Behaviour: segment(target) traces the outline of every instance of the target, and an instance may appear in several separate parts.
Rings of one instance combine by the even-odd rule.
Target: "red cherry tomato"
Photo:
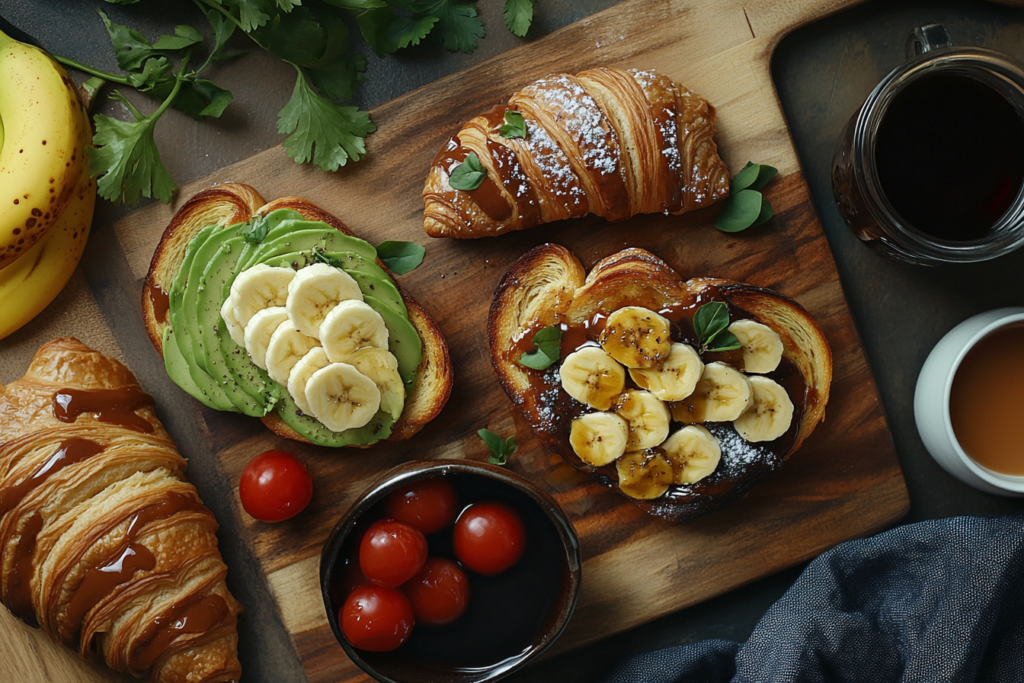
[[[456,556],[468,568],[481,574],[490,575],[501,573],[515,564],[523,554],[526,542],[525,526],[517,513],[510,506],[500,503],[485,502],[470,505],[461,514],[455,523],[453,539]]]
[[[355,647],[362,650],[380,652],[392,650],[400,646],[410,635],[415,622],[412,608],[406,596],[400,591],[371,584],[365,584],[350,592],[339,612],[339,622],[345,638]]]
[[[367,531],[361,542],[359,552],[359,565],[366,578],[379,585],[387,587],[396,587],[408,581],[422,569],[428,554],[428,547],[424,535],[417,529],[403,522],[388,519],[376,521]]]
[[[448,624],[462,616],[468,606],[469,594],[469,582],[464,572],[452,560],[432,557],[427,560],[422,571],[402,587],[409,599],[418,623],[437,626]]]
[[[457,513],[455,492],[450,483],[440,476],[412,482],[392,492],[386,499],[384,504],[386,516],[414,526],[425,534],[430,534],[441,530],[451,524]]]
[[[239,493],[243,507],[253,517],[264,522],[280,522],[295,516],[305,508],[311,500],[313,488],[312,477],[304,464],[291,454],[278,450],[270,450],[252,459],[243,470],[239,484]]]

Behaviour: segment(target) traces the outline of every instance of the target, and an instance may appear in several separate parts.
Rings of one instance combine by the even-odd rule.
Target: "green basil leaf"
[[[732,233],[739,232],[753,225],[760,214],[762,201],[762,194],[756,190],[744,189],[730,196],[723,205],[722,209],[715,223],[715,227],[723,232]]]
[[[746,166],[738,173],[734,176],[731,182],[731,192],[734,194],[751,186],[757,179],[759,174],[760,166],[748,161]]]
[[[772,218],[773,214],[773,208],[769,200],[763,199],[760,212],[757,218],[752,225],[752,227],[763,224]]]
[[[426,249],[421,245],[413,242],[388,240],[376,246],[378,256],[385,266],[394,273],[400,275],[410,272],[422,263]]]
[[[749,187],[754,190],[759,190],[778,174],[778,170],[776,168],[766,165],[760,165],[756,180]]]
[[[726,329],[719,333],[714,339],[714,341],[707,346],[706,350],[716,352],[735,350],[743,347],[733,333]]]
[[[702,346],[706,346],[728,327],[729,323],[728,306],[722,302],[711,302],[701,306],[695,314],[693,322],[695,332],[698,338],[698,343]]]
[[[537,349],[531,352],[522,354],[517,362],[521,365],[532,369],[543,370],[549,367],[560,359],[560,353],[561,329],[557,326],[550,326],[542,329],[535,334],[532,341],[536,345]]]
[[[492,455],[488,458],[487,462],[492,464],[501,465],[505,465],[509,456],[513,454],[517,449],[514,436],[503,438],[496,434],[486,429],[480,429],[477,433],[487,446]]]
[[[518,111],[506,110],[504,117],[505,123],[499,128],[499,134],[505,138],[525,138],[527,132],[525,122],[522,115]]]
[[[461,164],[453,170],[449,179],[449,184],[453,189],[466,191],[476,189],[481,185],[487,174],[475,152],[470,152],[462,164]]]
[[[262,215],[257,215],[250,221],[246,227],[242,229],[241,234],[244,240],[251,244],[259,244],[266,236],[269,230],[270,225]]]

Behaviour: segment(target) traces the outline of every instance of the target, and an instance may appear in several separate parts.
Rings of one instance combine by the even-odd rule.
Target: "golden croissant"
[[[708,206],[728,195],[730,177],[714,143],[715,109],[710,103],[669,78],[650,71],[598,68],[575,75],[559,74],[535,82],[512,96],[507,105],[500,105],[470,120],[436,155],[423,191],[425,231],[432,237],[474,238],[499,234],[593,213],[615,222],[638,214],[659,212],[677,214]],[[487,174],[465,172],[480,168]]]
[[[42,346],[22,379],[0,388],[0,597],[12,614],[89,658],[98,650],[111,668],[162,683],[221,683],[240,679],[236,621],[241,608],[225,587],[226,568],[217,547],[216,520],[184,477],[186,464],[156,416],[151,398],[141,390],[133,374],[122,364],[68,337]]]

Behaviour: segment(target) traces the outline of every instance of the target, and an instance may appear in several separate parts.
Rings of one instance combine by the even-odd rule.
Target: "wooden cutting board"
[[[456,384],[444,413],[409,442],[338,452],[284,441],[264,430],[258,421],[209,411],[185,396],[167,411],[191,411],[205,433],[208,451],[192,458],[216,458],[232,489],[249,458],[268,448],[284,447],[302,457],[314,474],[317,489],[308,511],[279,526],[255,522],[235,506],[305,670],[312,682],[368,680],[348,659],[328,628],[318,584],[319,548],[340,515],[377,474],[408,459],[451,457],[486,459],[487,451],[475,433],[480,427],[516,437],[520,447],[509,466],[552,493],[571,517],[580,537],[584,559],[582,591],[576,614],[555,648],[561,650],[609,636],[808,559],[839,542],[873,532],[903,517],[910,504],[880,400],[839,282],[837,270],[801,172],[770,74],[770,56],[783,35],[799,26],[861,0],[684,0],[630,0],[550,35],[384,105],[372,112],[379,129],[368,141],[369,158],[332,175],[294,164],[278,146],[184,187],[172,207],[156,205],[137,212],[114,227],[135,280],[128,295],[137,302],[152,253],[173,212],[192,194],[214,183],[232,181],[251,183],[268,199],[295,194],[319,203],[372,243],[399,238],[427,246],[425,264],[399,279],[435,318],[450,344]],[[816,317],[832,346],[835,368],[827,420],[781,470],[726,510],[676,526],[647,516],[623,498],[587,479],[541,446],[499,386],[487,356],[486,317],[493,290],[510,264],[528,249],[547,240],[570,247],[589,269],[598,259],[630,245],[645,248],[662,257],[684,277],[710,275],[770,287],[798,300]],[[781,175],[764,190],[776,210],[769,225],[732,237],[712,228],[717,207],[682,217],[644,216],[613,224],[591,217],[476,242],[431,240],[422,232],[420,192],[433,155],[464,121],[538,78],[557,71],[573,73],[599,65],[658,69],[710,100],[717,106],[719,150],[734,173],[749,160],[778,167]],[[119,356],[101,316],[62,328]],[[35,347],[53,337],[51,324],[3,360],[23,369]],[[131,362],[161,365],[159,355],[148,349]],[[4,614],[0,624],[0,646],[14,625]],[[39,645],[21,646],[26,658]]]

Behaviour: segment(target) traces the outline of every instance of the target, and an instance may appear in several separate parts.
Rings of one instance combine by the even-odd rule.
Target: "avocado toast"
[[[335,217],[306,200],[290,197],[267,203],[251,186],[227,183],[200,192],[183,205],[167,227],[153,257],[143,290],[143,314],[150,339],[163,356],[169,376],[185,391],[208,407],[258,417],[278,435],[327,447],[366,446],[383,439],[408,439],[441,411],[451,390],[452,371],[446,343],[435,324],[377,258],[374,247],[356,236]],[[325,279],[340,285],[347,294],[336,294],[363,324],[361,331],[376,326],[378,342],[341,340],[356,352],[334,357],[339,339],[324,340],[325,354],[308,314],[322,322],[339,302],[324,299]],[[353,323],[336,319],[331,326],[355,335]],[[311,384],[287,381],[293,367]],[[319,393],[308,402],[302,387],[316,385]]]

